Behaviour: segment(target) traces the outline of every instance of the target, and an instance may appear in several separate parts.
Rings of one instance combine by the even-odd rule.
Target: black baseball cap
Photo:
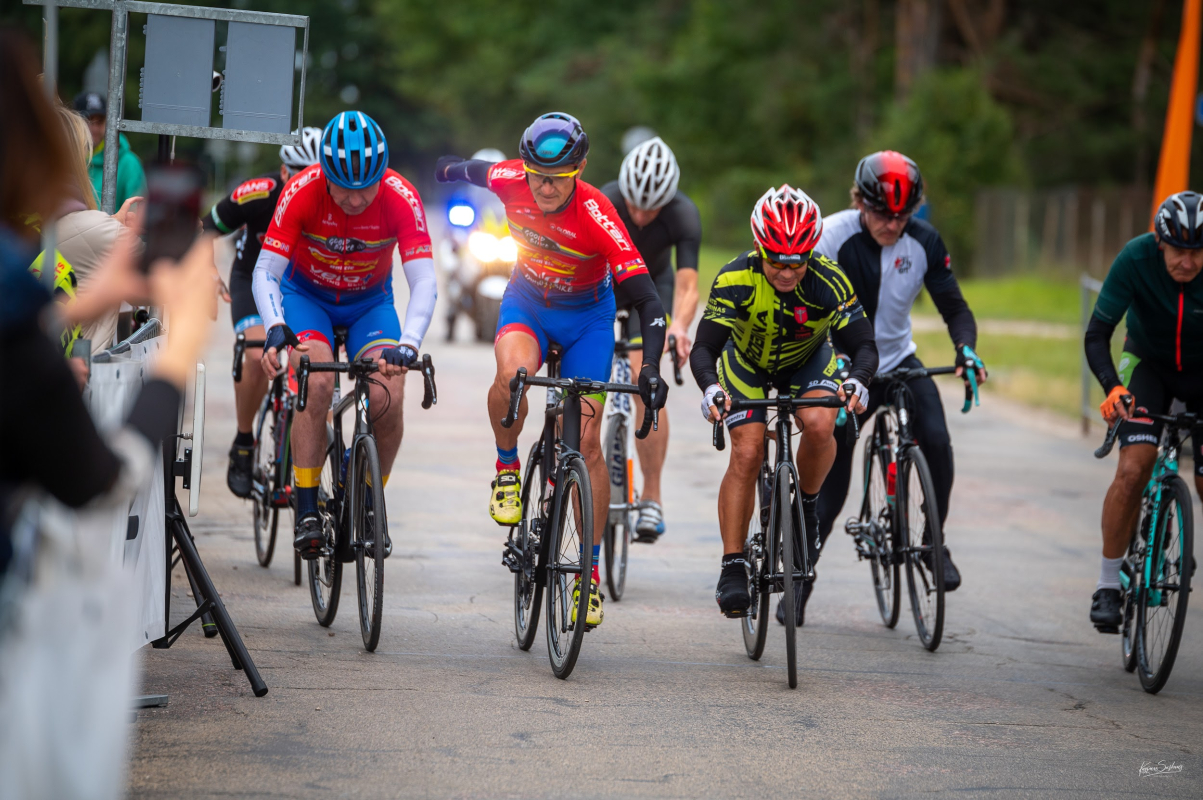
[[[83,92],[74,99],[73,105],[76,110],[86,117],[90,118],[94,116],[105,116],[107,112],[107,104],[105,98],[100,94],[96,92]]]

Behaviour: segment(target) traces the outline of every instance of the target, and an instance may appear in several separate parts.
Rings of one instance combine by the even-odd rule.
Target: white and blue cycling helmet
[[[324,176],[338,186],[348,189],[363,189],[381,181],[388,164],[388,147],[384,135],[379,126],[370,116],[358,111],[346,111],[338,114],[327,124],[323,132],[320,153],[320,161]]]

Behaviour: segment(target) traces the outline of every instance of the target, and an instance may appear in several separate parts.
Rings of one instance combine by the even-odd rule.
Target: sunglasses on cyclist
[[[813,250],[809,251],[804,254],[778,254],[767,250],[762,246],[757,245],[762,258],[772,263],[774,268],[795,271],[803,268],[808,262]]]
[[[911,214],[896,214],[886,211],[878,209],[866,204],[865,209],[873,216],[880,221],[888,223],[893,222],[901,222],[905,225],[910,220]]]
[[[534,176],[535,180],[550,183],[557,179],[569,178],[573,178],[579,175],[583,169],[579,165],[574,171],[563,173],[545,173],[534,170],[529,165],[524,162],[523,166],[525,172],[529,175]]]

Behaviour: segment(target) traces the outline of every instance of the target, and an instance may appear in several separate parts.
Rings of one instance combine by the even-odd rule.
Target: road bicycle
[[[1188,484],[1178,475],[1178,459],[1181,448],[1187,438],[1198,435],[1202,417],[1197,413],[1157,414],[1137,408],[1131,417],[1163,422],[1164,426],[1152,475],[1142,494],[1140,520],[1120,570],[1123,616],[1122,628],[1120,632],[1123,663],[1128,672],[1136,671],[1145,692],[1156,694],[1164,687],[1170,675],[1179,647],[1186,617],[1191,579],[1195,570],[1193,551],[1193,511]],[[1095,451],[1095,458],[1105,458],[1113,448],[1120,427],[1118,423],[1108,430],[1103,445]],[[1132,402],[1129,395],[1123,399],[1129,409]]]
[[[618,602],[624,595],[630,543],[641,541],[635,534],[637,520],[643,507],[640,474],[633,437],[635,430],[634,416],[635,410],[632,395],[616,392],[609,394],[605,408],[603,448],[611,484],[611,499],[606,527],[603,537],[603,552],[607,584],[611,599]],[[641,346],[632,346],[626,335],[627,311],[619,310],[616,317],[625,335],[615,343],[611,383],[630,384],[634,377],[629,356],[630,350],[640,350]],[[667,344],[672,357],[675,383],[679,386],[683,383],[676,351],[676,336],[670,335]]]
[[[863,476],[864,496],[859,517],[848,519],[844,530],[854,538],[858,560],[869,560],[879,612],[886,627],[894,629],[899,617],[901,587],[900,572],[905,564],[909,599],[918,637],[926,649],[933,652],[940,644],[944,625],[945,603],[943,538],[934,485],[926,458],[915,440],[911,428],[914,400],[907,382],[935,375],[955,374],[957,366],[900,368],[875,376],[874,382],[886,383],[885,401],[875,414],[873,434],[865,439]],[[973,361],[967,365],[965,413],[974,402],[980,404]]]
[[[369,412],[369,386],[382,384],[372,376],[379,371],[379,362],[367,357],[348,362],[338,361],[338,353],[346,341],[346,328],[335,327],[334,362],[311,362],[308,356],[302,354],[297,372],[297,411],[304,412],[308,401],[308,380],[311,373],[334,372],[334,390],[331,412],[334,424],[327,426],[328,445],[319,480],[318,507],[326,541],[316,558],[308,561],[308,580],[313,608],[319,624],[329,627],[335,619],[340,599],[343,563],[355,562],[360,626],[365,649],[372,653],[378,644],[382,626],[384,561],[391,549],[378,452],[372,422],[388,411],[388,406],[374,416]],[[428,409],[438,401],[431,356],[425,355],[411,369],[422,373],[424,384],[422,408]],[[342,416],[354,406],[355,420],[350,446],[344,450]],[[356,380],[353,392],[340,398],[340,378],[343,373]]]
[[[547,357],[548,377],[529,376],[522,367],[510,382],[511,402],[502,426],[508,428],[514,424],[526,386],[540,386],[548,388],[541,437],[531,448],[521,489],[522,519],[510,528],[501,562],[514,573],[514,616],[516,640],[520,649],[529,650],[537,628],[543,592],[547,589],[546,632],[549,658],[554,676],[565,680],[573,670],[588,626],[582,623],[587,617],[593,561],[593,504],[590,478],[580,447],[583,396],[602,392],[634,394],[640,390],[637,385],[561,378],[559,372],[561,349],[553,344]],[[637,437],[643,439],[658,423],[658,412],[648,409]],[[575,606],[572,596],[577,580],[582,584]],[[652,377],[654,393],[658,379]]]
[[[274,553],[281,510],[293,508],[291,441],[291,427],[295,401],[286,360],[273,379],[256,415],[253,429],[254,441],[251,496],[255,546],[258,563],[265,568],[269,567]],[[240,332],[235,340],[232,376],[235,383],[241,382],[246,350],[263,348],[264,340],[249,340]],[[301,558],[294,552],[294,583],[301,585]]]
[[[801,590],[801,581],[815,579],[807,537],[801,534],[804,530],[797,470],[793,460],[792,425],[797,411],[804,408],[841,408],[845,405],[838,396],[800,397],[780,394],[766,399],[732,399],[728,413],[761,408],[776,412],[774,427],[766,425],[762,463],[757,481],[757,505],[760,513],[753,514],[744,548],[744,558],[747,564],[751,601],[748,611],[740,616],[744,643],[748,657],[758,661],[763,653],[772,616],[769,611],[772,594],[780,593],[785,629],[788,685],[792,689],[797,687],[796,627],[795,593]],[[713,444],[720,452],[726,448],[722,419],[713,422]],[[849,415],[850,422],[844,428],[848,443],[854,443],[859,433],[855,415]],[[726,404],[726,394],[720,391],[715,397],[715,406],[721,410]],[[769,458],[769,441],[775,444],[774,459]]]

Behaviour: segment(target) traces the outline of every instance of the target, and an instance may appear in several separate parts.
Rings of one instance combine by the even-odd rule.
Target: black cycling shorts
[[[838,389],[836,356],[830,342],[824,342],[804,364],[775,373],[752,366],[740,356],[733,342],[729,339],[717,363],[719,382],[727,394],[734,399],[762,399],[767,397],[770,388],[796,397],[817,389],[836,395]],[[726,418],[728,429],[752,422],[765,423],[768,411],[762,408],[733,412]]]
[[[229,285],[231,318],[235,333],[243,333],[249,328],[257,325],[262,326],[263,322],[256,305],[252,290],[252,278],[251,273],[236,269],[232,269],[230,274]]]
[[[1134,397],[1136,406],[1151,413],[1168,414],[1173,400],[1182,400],[1188,411],[1197,413],[1203,410],[1203,374],[1180,373],[1175,370],[1161,367],[1141,358],[1126,346],[1119,361],[1118,370],[1121,380]],[[1164,424],[1159,421],[1135,419],[1121,422],[1118,439],[1121,448],[1135,444],[1159,445]],[[1203,429],[1192,437],[1196,475],[1203,476]]]
[[[657,274],[652,276],[665,313],[666,324],[671,324],[671,313],[673,305],[675,282],[675,272],[671,268],[662,270]],[[632,306],[620,306],[618,308],[628,310],[629,316],[626,325],[625,336],[632,347],[638,349],[642,344],[642,331],[640,325],[638,311]]]

